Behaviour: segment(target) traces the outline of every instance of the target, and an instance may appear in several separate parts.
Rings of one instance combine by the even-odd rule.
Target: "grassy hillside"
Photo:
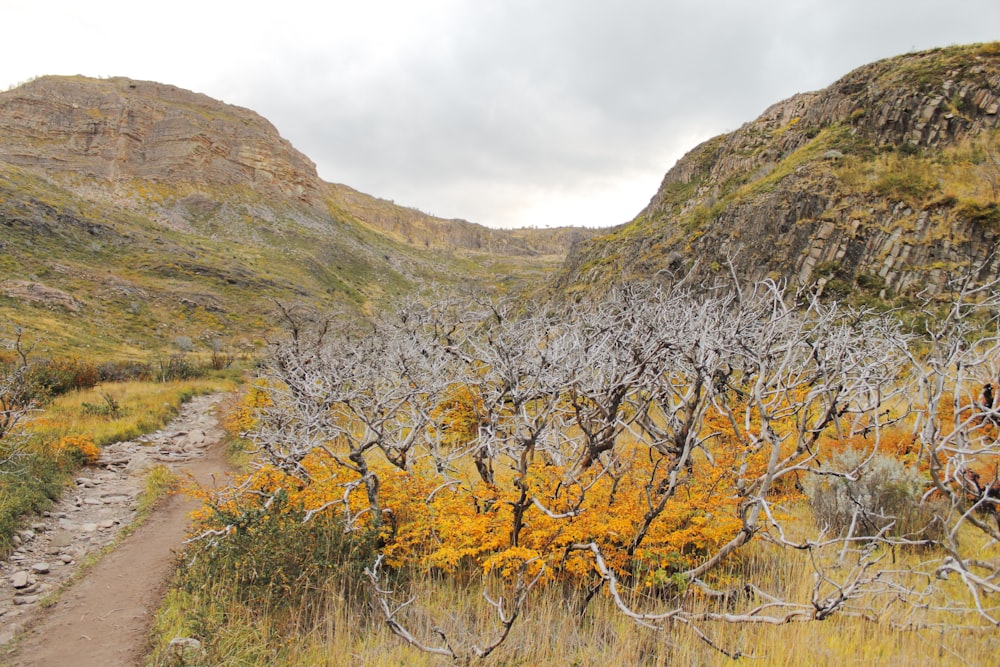
[[[308,207],[271,200],[245,188],[181,184],[174,185],[137,180],[111,185],[81,177],[59,183],[26,169],[0,164],[0,310],[7,327],[21,327],[54,351],[119,356],[143,354],[168,346],[180,336],[205,347],[213,341],[245,346],[269,334],[274,325],[269,316],[276,301],[301,303],[322,310],[344,308],[361,313],[408,296],[439,290],[503,290],[545,275],[558,259],[552,256],[504,255],[403,243],[358,220],[331,201],[331,215],[325,216]]]
[[[139,355],[167,347],[178,337],[203,347],[223,343],[249,347],[271,332],[274,301],[299,303],[318,310],[344,309],[362,315],[411,296],[455,290],[502,292],[526,284],[540,284],[583,231],[497,231],[461,220],[444,220],[319,179],[312,162],[283,139],[272,125],[256,113],[167,85],[121,78],[44,77],[0,94],[0,284],[0,312],[9,330],[20,326],[55,351],[112,356]]]

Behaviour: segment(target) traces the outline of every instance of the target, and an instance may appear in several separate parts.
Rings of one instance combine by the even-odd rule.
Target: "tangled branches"
[[[379,531],[381,556],[368,575],[381,598],[386,621],[406,642],[456,657],[454,643],[419,640],[408,632],[379,568],[427,567],[450,571],[469,567],[515,581],[512,608],[495,601],[504,641],[532,590],[553,581],[574,582],[585,603],[604,588],[623,612],[643,625],[683,624],[711,644],[705,624],[805,622],[843,613],[902,623],[888,611],[894,604],[996,621],[990,601],[1000,569],[993,545],[999,539],[997,409],[980,391],[997,376],[996,294],[992,288],[959,287],[949,311],[920,334],[906,333],[894,316],[844,309],[766,282],[750,292],[693,293],[683,288],[623,288],[598,303],[524,314],[505,304],[408,308],[356,335],[323,327],[306,335],[299,329],[276,349],[250,436],[267,468],[278,471],[310,516],[340,510],[347,526]],[[766,543],[808,555],[816,583],[806,598],[790,599],[787,591],[728,566],[750,543]],[[906,473],[905,504],[925,509],[903,531],[895,509],[861,491],[887,456]],[[849,505],[847,519],[836,525],[808,512],[803,491],[824,499],[818,489],[836,489]],[[896,550],[920,548],[925,556],[900,565]],[[938,584],[954,573],[963,589]]]

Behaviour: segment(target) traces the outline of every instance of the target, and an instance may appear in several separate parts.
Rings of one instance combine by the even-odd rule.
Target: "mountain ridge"
[[[996,154],[1000,81],[1000,43],[931,50],[887,59],[858,68],[824,90],[799,94],[769,107],[763,114],[732,132],[710,139],[691,150],[667,172],[655,196],[633,221],[582,243],[571,252],[555,283],[558,289],[585,291],[612,283],[692,271],[701,279],[729,272],[729,263],[745,280],[782,279],[805,286],[814,284],[836,296],[867,289],[874,296],[943,289],[949,275],[964,266],[982,265],[983,275],[1000,275],[995,249],[1000,223],[995,189],[988,185],[1000,164],[980,156]]]
[[[166,84],[119,77],[96,79],[79,76],[42,76],[0,95],[0,161],[50,174],[84,175],[113,184],[139,180],[151,182],[250,188],[262,194],[295,200],[326,214],[331,202],[372,226],[397,235],[412,244],[525,255],[562,255],[569,247],[557,234],[520,232],[512,234],[459,219],[444,219],[367,195],[345,185],[322,181],[312,160],[292,146],[269,121],[252,110],[218,101],[208,96]],[[581,229],[574,239],[588,234]],[[431,239],[420,236],[429,230]]]
[[[444,291],[506,292],[549,285],[549,294],[583,296],[621,282],[685,275],[707,282],[734,274],[749,282],[768,278],[817,289],[825,296],[873,302],[945,290],[951,277],[974,266],[983,280],[1000,274],[1000,43],[931,49],[858,67],[823,90],[798,94],[767,108],[758,118],[695,147],[667,171],[656,194],[632,222],[610,229],[493,230],[461,219],[441,219],[318,177],[315,166],[258,114],[162,83],[46,76],[0,95],[0,314],[15,326],[34,326],[42,336],[61,335],[68,347],[92,345],[106,351],[149,352],[176,335],[208,342],[241,331],[258,338],[272,326],[265,314],[274,301],[300,301],[317,310],[344,308],[363,316],[401,299]]]

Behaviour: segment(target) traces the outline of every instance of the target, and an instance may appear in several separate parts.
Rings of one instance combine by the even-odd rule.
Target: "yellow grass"
[[[187,592],[175,588],[160,615],[157,643],[162,646],[175,636],[195,636],[210,644],[212,665],[331,666],[451,665],[450,660],[411,648],[389,630],[377,611],[362,612],[359,604],[346,605],[341,587],[333,586],[320,596],[319,613],[305,603],[280,612],[259,599],[253,607],[236,601],[220,581],[207,592]],[[839,615],[824,621],[793,622],[784,625],[704,623],[698,627],[721,648],[747,656],[743,662],[755,665],[798,667],[802,665],[994,665],[1000,641],[995,630],[973,615],[958,619],[938,612],[916,616],[926,624],[961,623],[964,627],[936,627],[920,630],[902,630],[892,626],[908,619],[909,608],[889,606],[896,611],[877,622]],[[582,617],[578,613],[580,591],[553,585],[534,594],[507,641],[488,659],[471,664],[496,665],[728,665],[734,662],[678,622],[658,631],[641,627],[618,611],[610,597],[599,593]],[[443,577],[426,574],[417,576],[401,594],[400,602],[414,595],[416,600],[398,618],[410,632],[430,645],[443,644],[435,629],[445,632],[456,650],[467,649],[470,641],[488,642],[498,630],[493,610],[484,601],[481,577]],[[765,590],[807,603],[815,581],[808,554],[754,542],[730,573],[753,579]],[[723,603],[709,601],[690,588],[685,608],[723,610]],[[900,569],[936,554],[902,552],[894,556]],[[996,546],[984,544],[980,557],[995,558],[1000,554]],[[959,583],[948,581],[950,595],[960,592]],[[168,665],[162,655],[147,664]],[[494,594],[500,580],[488,582]]]
[[[56,398],[34,417],[28,425],[28,433],[49,444],[69,435],[90,435],[98,446],[131,439],[160,428],[178,413],[181,404],[195,395],[221,391],[231,391],[234,387],[233,381],[214,379],[199,379],[164,383],[140,382],[106,383],[92,389],[72,391]],[[120,407],[116,414],[109,414],[109,398]]]

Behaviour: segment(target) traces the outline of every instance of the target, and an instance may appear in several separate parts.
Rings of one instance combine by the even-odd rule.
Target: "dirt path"
[[[0,641],[9,641],[16,630],[21,630],[14,648],[0,654],[0,663],[18,667],[131,667],[142,664],[150,625],[172,567],[175,550],[180,548],[194,502],[182,496],[170,496],[139,528],[89,570],[47,610],[38,604],[40,597],[71,577],[79,560],[114,540],[119,530],[130,522],[145,468],[161,461],[177,472],[191,475],[201,484],[210,487],[222,479],[227,469],[220,442],[222,432],[213,414],[220,395],[194,398],[166,428],[137,442],[117,444],[104,450],[99,468],[88,470],[77,479],[77,493],[68,493],[44,518],[22,533],[22,547],[0,568],[4,575],[0,600]]]

